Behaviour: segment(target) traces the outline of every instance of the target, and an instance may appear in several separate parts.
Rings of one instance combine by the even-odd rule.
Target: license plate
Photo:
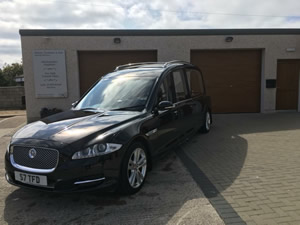
[[[25,173],[21,172],[15,171],[15,180],[19,181],[23,183],[34,185],[41,186],[47,186],[47,177],[45,176],[38,175]]]

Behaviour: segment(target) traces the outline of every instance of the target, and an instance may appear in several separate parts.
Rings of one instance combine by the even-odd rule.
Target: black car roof
[[[171,68],[178,66],[186,65],[190,67],[194,67],[193,65],[188,62],[177,60],[173,60],[175,61],[163,62],[149,62],[131,63],[123,65],[117,66],[113,72],[106,75],[105,78],[111,78],[121,76],[134,76],[153,77],[158,77],[167,69]]]

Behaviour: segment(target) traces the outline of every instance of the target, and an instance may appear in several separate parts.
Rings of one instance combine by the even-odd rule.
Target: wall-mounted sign
[[[67,97],[67,84],[66,73],[65,54],[65,50],[34,50],[33,53],[34,83],[35,81],[35,94],[37,98]]]

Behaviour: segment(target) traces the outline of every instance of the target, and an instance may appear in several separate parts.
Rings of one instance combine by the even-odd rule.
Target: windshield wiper
[[[121,108],[111,109],[110,111],[124,110],[135,108],[141,107],[145,107],[145,105],[137,105],[133,106],[125,107]]]

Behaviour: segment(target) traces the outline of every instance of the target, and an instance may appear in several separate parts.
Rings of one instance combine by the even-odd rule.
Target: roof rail
[[[122,65],[116,67],[114,71],[119,71],[125,69],[131,68],[135,68],[141,65],[156,65],[154,64],[158,65],[161,64],[161,67],[165,68],[166,67],[169,65],[174,64],[186,64],[191,65],[191,63],[185,61],[179,60],[171,60],[173,61],[165,62],[146,62],[130,63]]]
[[[186,64],[191,65],[191,63],[181,60],[174,60],[167,62],[162,66],[166,67],[171,64],[177,64],[175,63],[182,64]]]
[[[141,65],[145,65],[158,64],[164,64],[160,62],[140,62],[138,63],[130,63],[118,66],[115,69],[115,71],[117,71],[128,68],[132,68],[137,67]]]

